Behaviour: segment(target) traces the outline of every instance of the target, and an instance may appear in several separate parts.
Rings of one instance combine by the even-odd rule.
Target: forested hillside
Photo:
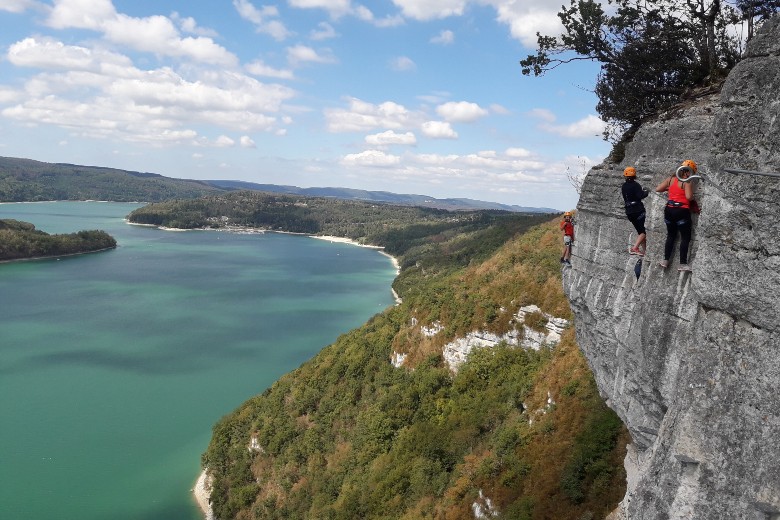
[[[622,464],[627,436],[618,418],[602,402],[570,328],[556,347],[537,351],[507,346],[477,350],[455,374],[442,359],[442,345],[477,329],[503,334],[515,326],[509,319],[521,307],[533,303],[552,316],[572,317],[561,288],[558,225],[518,215],[470,215],[462,228],[444,218],[415,226],[385,229],[385,235],[353,230],[351,235],[385,240],[404,267],[394,285],[404,302],[375,316],[364,326],[348,333],[258,396],[249,400],[218,423],[203,461],[213,478],[212,504],[218,518],[313,519],[474,519],[476,506],[496,519],[600,519],[618,503],[626,486]],[[407,361],[399,368],[390,363],[393,352],[407,354]],[[440,323],[442,331],[432,336],[423,334],[420,327]]]
[[[405,263],[414,263],[418,255],[431,251],[435,244],[459,235],[447,247],[459,249],[458,257],[469,262],[480,249],[495,248],[514,233],[529,226],[549,219],[549,215],[536,213],[532,215],[488,210],[452,212],[438,209],[329,198],[242,191],[187,200],[175,200],[147,205],[132,212],[128,217],[129,222],[184,229],[246,227],[270,230],[347,237],[360,242],[385,247],[388,252],[396,256],[405,255]],[[464,242],[464,237],[478,231],[483,243]]]
[[[62,200],[104,200],[128,202],[133,201],[159,201],[174,198],[189,198],[223,190],[199,181],[167,178],[156,174],[136,172],[107,168],[66,164],[55,164],[16,158],[0,157],[0,202],[20,202]]]
[[[105,232],[98,230],[82,231],[75,233],[55,235],[51,235],[36,229],[33,224],[10,219],[1,219],[0,224],[0,261],[5,261],[44,257],[52,257],[99,251],[116,247],[116,240]]]

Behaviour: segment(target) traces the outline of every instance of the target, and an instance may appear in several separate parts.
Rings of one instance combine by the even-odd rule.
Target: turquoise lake
[[[190,492],[200,471],[199,460],[217,420],[334,341],[338,337],[394,303],[390,285],[397,272],[389,259],[374,250],[287,234],[238,234],[209,231],[174,232],[129,225],[122,219],[139,204],[84,202],[56,202],[28,204],[0,204],[0,217],[28,221],[50,234],[90,229],[106,229],[120,244],[116,250],[67,258],[0,264],[0,518],[15,520],[194,520],[202,518]]]

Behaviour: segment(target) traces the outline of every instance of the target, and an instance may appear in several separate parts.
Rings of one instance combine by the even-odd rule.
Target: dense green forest
[[[16,158],[0,157],[0,202],[20,202],[62,200],[106,200],[122,202],[167,200],[173,198],[189,198],[223,190],[200,181],[167,178],[156,174],[127,171],[109,168],[63,164],[55,164]]]
[[[345,237],[364,243],[381,246],[390,254],[403,257],[402,267],[416,263],[418,257],[436,249],[436,244],[457,237],[447,244],[461,264],[477,258],[491,247],[496,247],[518,231],[549,219],[549,215],[535,213],[531,215],[490,210],[452,212],[438,209],[329,198],[241,191],[189,200],[175,200],[147,205],[132,212],[128,217],[129,222],[184,229],[246,227],[289,232]],[[480,242],[466,240],[471,234],[479,232]]]
[[[561,286],[559,256],[560,235],[555,222],[540,223],[540,217],[490,212],[456,214],[369,205],[309,213],[315,203],[271,198],[283,208],[281,220],[268,219],[269,208],[252,211],[249,197],[233,209],[218,198],[199,201],[202,206],[179,203],[155,205],[135,214],[152,223],[202,225],[219,221],[284,229],[287,225],[302,232],[336,234],[385,246],[401,260],[402,270],[394,285],[404,302],[375,316],[367,324],[346,334],[258,396],[250,399],[215,425],[212,440],[202,460],[213,478],[212,504],[218,519],[474,519],[473,503],[487,507],[484,497],[491,499],[495,518],[580,520],[603,518],[623,497],[626,477],[622,466],[627,435],[618,418],[603,402],[570,328],[556,347],[536,351],[506,346],[477,350],[455,374],[442,360],[443,345],[476,329],[504,333],[517,326],[510,319],[522,305],[535,304],[551,315],[572,318]],[[425,336],[419,327],[439,322],[444,329],[434,336]],[[409,356],[400,369],[389,362],[394,351]],[[403,211],[416,211],[417,224],[401,224]]]
[[[115,239],[105,232],[98,230],[80,231],[76,233],[52,235],[36,229],[33,224],[10,219],[1,219],[0,224],[0,261],[5,261],[44,257],[51,257],[93,252],[113,248],[117,245]]]

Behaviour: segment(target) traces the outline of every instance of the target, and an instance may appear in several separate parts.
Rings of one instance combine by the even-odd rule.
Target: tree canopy
[[[694,87],[717,83],[739,61],[744,41],[752,36],[756,25],[780,9],[780,0],[738,0],[732,5],[722,0],[609,0],[605,3],[592,0],[571,0],[569,7],[563,6],[559,14],[564,30],[558,37],[538,34],[538,50],[520,61],[523,74],[539,76],[563,64],[579,60],[592,60],[602,64],[594,89],[598,97],[597,111],[608,126],[606,137],[614,140],[636,129],[642,120],[676,103],[685,92]],[[738,30],[745,25],[746,32]]]

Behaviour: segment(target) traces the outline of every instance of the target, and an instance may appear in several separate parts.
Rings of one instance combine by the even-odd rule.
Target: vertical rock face
[[[643,126],[627,149],[621,164],[604,164],[589,171],[579,200],[573,268],[564,273],[564,284],[576,316],[577,339],[588,359],[603,397],[625,422],[633,438],[627,458],[628,491],[615,517],[635,519],[780,519],[780,178],[728,173],[726,168],[780,173],[780,16],[767,22],[748,48],[748,55],[730,74],[720,93],[702,97]],[[667,270],[660,268],[666,231],[663,219],[665,197],[653,194],[644,201],[647,209],[648,248],[639,280],[633,272],[637,259],[627,253],[636,233],[624,214],[620,193],[623,167],[636,166],[640,184],[651,191],[685,159],[694,159],[705,179],[696,189],[703,212],[695,218],[690,257],[693,273],[677,272],[677,249]]]

